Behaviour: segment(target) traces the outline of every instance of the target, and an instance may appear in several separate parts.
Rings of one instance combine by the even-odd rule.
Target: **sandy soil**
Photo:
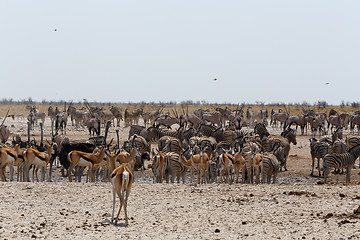
[[[129,199],[128,212],[130,218],[128,227],[124,226],[124,212],[120,214],[122,218],[117,226],[111,223],[112,200],[111,185],[107,183],[70,183],[60,175],[60,168],[55,168],[53,182],[20,183],[16,182],[0,182],[0,239],[29,239],[33,238],[48,239],[175,239],[334,239],[360,239],[360,214],[353,214],[360,204],[359,169],[352,170],[351,184],[345,185],[345,175],[330,175],[331,184],[321,184],[322,179],[309,176],[311,164],[308,136],[298,136],[298,144],[291,147],[290,158],[288,162],[288,171],[279,174],[279,184],[272,185],[226,184],[193,185],[187,184],[152,184],[152,174],[150,169],[135,172],[135,182]],[[6,123],[12,132],[26,136],[26,121],[6,119]],[[73,140],[84,140],[88,138],[86,129],[76,129],[70,126],[66,134]],[[45,121],[45,139],[50,139],[50,120]],[[121,141],[127,138],[128,128],[120,128]],[[39,140],[40,130],[38,126],[32,134]],[[111,127],[109,139],[115,138],[115,128]],[[269,129],[271,133],[278,135],[279,131]]]

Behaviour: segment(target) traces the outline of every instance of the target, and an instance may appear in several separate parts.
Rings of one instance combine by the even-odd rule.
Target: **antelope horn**
[[[10,106],[0,126],[1,127],[2,127],[7,117],[10,110]]]
[[[185,113],[183,105],[181,104],[182,111],[185,116]]]

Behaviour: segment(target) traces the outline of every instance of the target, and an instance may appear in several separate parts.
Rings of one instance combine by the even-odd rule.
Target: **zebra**
[[[210,183],[214,183],[213,182],[217,183],[217,177],[219,174],[219,166],[218,161],[213,159],[209,159],[209,165],[207,177],[208,179],[206,180]]]
[[[347,145],[347,148],[350,149],[358,145],[360,145],[360,136],[347,136],[345,140]]]
[[[208,155],[210,159],[214,156],[214,152],[216,148],[217,144],[216,139],[212,137],[202,137],[199,142],[198,147],[204,151]]]
[[[287,159],[289,155],[290,149],[290,143],[292,143],[295,145],[297,144],[296,137],[295,129],[289,128],[287,129],[281,133],[281,136],[277,136],[271,137],[268,139],[266,144],[264,144],[267,152],[270,152],[274,150],[274,147],[276,142],[280,143],[283,148],[284,146],[284,151],[286,156],[284,161],[285,162],[281,164],[280,171],[282,170],[282,167],[284,167],[284,170],[287,171],[286,165]]]
[[[181,150],[183,150],[181,141],[178,139],[173,137],[169,137],[169,138],[166,142],[166,144],[163,150],[165,152],[173,152],[179,154],[183,151]]]
[[[265,183],[265,182],[269,184],[271,183],[271,177],[273,177],[273,183],[275,184],[277,181],[277,175],[279,171],[280,167],[280,164],[275,155],[271,153],[265,153],[264,152],[263,157],[261,164],[261,183]]]
[[[50,118],[52,123],[55,121],[57,112],[56,110],[58,110],[57,107],[55,111],[54,108],[51,106],[49,106],[48,109],[48,115]]]
[[[312,159],[312,170],[310,174],[310,176],[313,176],[314,168],[314,162],[316,157],[318,161],[317,163],[317,167],[319,172],[319,176],[321,176],[320,159],[323,159],[324,161],[324,156],[330,152],[330,146],[329,144],[325,142],[321,142],[314,138],[311,138],[309,139],[310,143],[310,151]]]
[[[348,150],[345,140],[341,139],[337,139],[333,142],[332,147],[332,152],[335,153],[344,153]]]
[[[110,113],[111,111],[112,113],[116,119],[117,121],[117,127],[120,127],[120,122],[122,119],[122,111],[120,107],[116,106],[111,106],[109,109]]]
[[[360,145],[357,145],[349,150],[348,152],[339,154],[335,153],[330,153],[324,156],[324,182],[327,183],[327,181],[328,175],[331,169],[336,168],[334,169],[339,169],[346,168],[346,183],[350,183],[351,170],[356,160],[360,154]]]
[[[151,149],[150,145],[146,140],[144,137],[134,134],[128,141],[128,146],[132,145],[138,149],[139,153],[143,154],[143,153],[147,152],[150,153]],[[128,152],[130,152],[129,150]]]
[[[144,137],[142,133],[145,132],[143,131],[147,129],[143,126],[137,125],[131,125],[128,136],[128,140],[129,139],[134,135],[137,134],[135,135],[140,135]]]
[[[180,129],[173,131],[175,130],[168,130],[160,129],[156,127],[149,127],[147,130],[147,131],[145,139],[149,142],[153,143],[157,143],[161,137],[165,136],[178,137],[180,131],[179,131]]]
[[[141,108],[135,111],[131,111],[127,109],[125,109],[124,114],[125,127],[135,124],[136,126],[138,123],[139,117],[140,117],[143,111],[143,109]]]
[[[180,178],[182,178],[182,183],[185,184],[185,180],[188,168],[183,165],[180,161],[180,155],[176,153],[172,152],[165,153],[165,154],[167,161],[167,162],[165,170],[165,179],[168,184],[169,180],[169,176],[170,178],[171,183],[174,183],[175,177],[177,178],[177,182],[179,185],[180,181]]]
[[[196,135],[204,136],[209,137],[213,135],[216,131],[221,129],[221,127],[217,128],[216,127],[204,124],[201,124],[198,129]]]
[[[74,125],[73,120],[75,120],[75,124],[76,128],[80,127],[81,125],[83,128],[84,112],[78,111],[75,107],[71,106],[70,106],[68,110],[68,112],[70,115],[71,116],[72,126]]]
[[[254,133],[259,135],[261,139],[265,136],[268,137],[270,135],[266,127],[263,123],[257,123],[254,128]]]

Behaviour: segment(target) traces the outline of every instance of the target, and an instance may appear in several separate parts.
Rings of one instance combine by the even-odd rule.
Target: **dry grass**
[[[164,107],[164,111],[168,111],[172,114],[172,109],[174,108],[177,110],[178,114],[182,114],[183,112],[181,104],[147,104],[143,103],[125,104],[120,104],[101,103],[97,104],[93,104],[90,106],[97,106],[105,108],[103,109],[108,109],[112,106],[118,106],[125,110],[125,109],[134,110],[142,107],[144,111],[152,111]],[[0,117],[3,117],[10,108],[9,114],[13,114],[16,116],[27,116],[29,112],[26,108],[26,104],[5,104],[1,103],[0,106]],[[214,112],[217,107],[224,108],[228,106],[232,111],[242,107],[235,104],[193,104],[188,106],[188,112],[191,113],[198,109],[207,109]],[[263,109],[268,109],[270,112],[272,108],[277,111],[279,109],[285,110],[284,105],[244,105],[243,107],[244,111],[250,107],[253,111],[257,111]],[[315,107],[315,111],[324,112],[329,112],[331,108],[339,112],[353,112],[359,110],[349,106],[328,106],[324,109],[318,109],[318,107]],[[62,110],[65,109],[65,105],[61,103],[52,104],[48,103],[39,103],[34,105],[39,109],[37,110],[47,113],[47,110],[50,105],[55,106]],[[307,107],[300,105],[287,105],[286,108],[292,115],[302,114],[302,108],[307,109]],[[78,109],[85,107],[85,104],[72,104]],[[187,105],[183,105],[185,111],[186,111]],[[314,109],[314,107],[310,107],[310,109]]]

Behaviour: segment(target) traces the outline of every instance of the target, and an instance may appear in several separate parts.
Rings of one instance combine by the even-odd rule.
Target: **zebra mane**
[[[291,132],[295,133],[293,132],[295,131],[291,128],[289,128],[285,130],[281,133],[281,136],[285,137]]]

